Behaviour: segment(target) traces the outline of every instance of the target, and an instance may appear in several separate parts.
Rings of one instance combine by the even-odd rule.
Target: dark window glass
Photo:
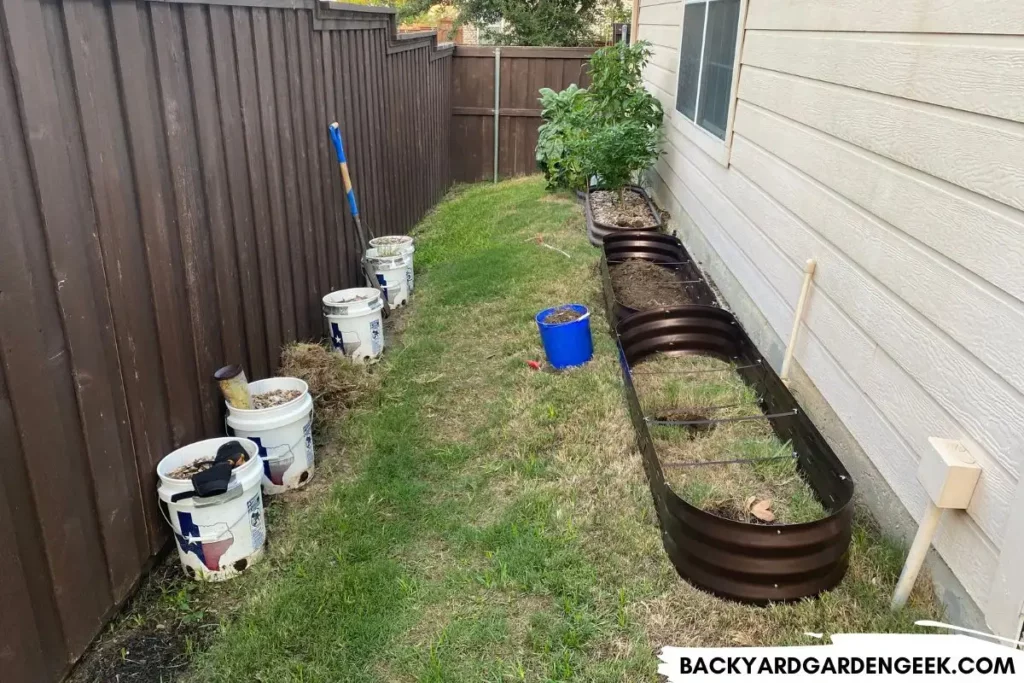
[[[708,4],[707,28],[703,56],[703,72],[701,78],[699,104],[696,122],[710,132],[724,139],[727,125],[734,65],[740,5],[739,0],[715,0]]]
[[[682,30],[683,34],[679,68],[676,107],[678,111],[691,120],[695,119],[700,65],[705,17],[707,5],[703,3],[685,5]]]

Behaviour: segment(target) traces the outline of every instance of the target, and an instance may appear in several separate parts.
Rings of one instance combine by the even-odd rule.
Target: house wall
[[[1024,42],[1024,3],[1013,0],[749,0],[742,9],[741,57],[728,145],[698,128],[674,110],[683,5],[679,1],[641,0],[638,37],[654,43],[654,56],[645,73],[647,85],[666,107],[665,153],[655,169],[654,192],[766,356],[779,368],[807,258],[816,258],[819,267],[794,356],[807,380],[808,402],[818,398],[837,423],[832,433],[852,436],[857,448],[836,450],[850,459],[863,452],[871,474],[882,482],[866,501],[877,511],[894,502],[918,520],[927,501],[915,470],[933,435],[969,441],[979,452],[984,473],[969,511],[947,513],[934,546],[974,604],[950,613],[966,618],[979,607],[990,629],[1008,636],[1020,634],[1024,580],[1013,575],[1024,560],[1024,487],[1019,483],[1024,454],[1024,252]]]

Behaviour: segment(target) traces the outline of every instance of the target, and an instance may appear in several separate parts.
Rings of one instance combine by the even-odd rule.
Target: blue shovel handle
[[[350,211],[354,218],[358,218],[359,213],[354,191],[349,173],[339,125],[336,121],[329,126],[329,133],[335,149],[342,176]]]
[[[339,124],[336,122],[329,125],[329,133],[335,149],[338,161],[341,165],[347,162],[344,150]]]

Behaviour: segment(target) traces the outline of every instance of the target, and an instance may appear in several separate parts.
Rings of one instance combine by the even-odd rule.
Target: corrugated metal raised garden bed
[[[853,514],[853,483],[847,471],[730,312],[715,306],[713,292],[678,240],[667,236],[623,233],[608,238],[601,269],[606,303],[618,342],[629,407],[661,526],[664,546],[681,576],[700,588],[730,599],[759,604],[812,597],[839,584],[846,572]],[[648,259],[672,270],[695,303],[629,313],[617,302],[612,269],[630,259]]]
[[[595,214],[595,192],[605,192],[604,188],[598,187],[589,187],[584,202],[588,238],[593,246],[601,247],[603,238],[610,235],[614,235],[626,231],[634,231],[654,233],[660,231],[663,226],[660,213],[642,186],[628,185],[623,189],[627,195],[631,193],[641,199],[649,214],[649,220],[642,226],[638,225],[626,226],[612,224],[601,220]]]

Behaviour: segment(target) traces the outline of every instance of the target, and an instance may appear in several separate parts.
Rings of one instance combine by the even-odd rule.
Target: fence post
[[[495,70],[494,75],[494,157],[493,182],[497,184],[499,177],[499,145],[500,123],[500,70],[501,48],[497,46],[494,54],[495,58],[494,65]]]

